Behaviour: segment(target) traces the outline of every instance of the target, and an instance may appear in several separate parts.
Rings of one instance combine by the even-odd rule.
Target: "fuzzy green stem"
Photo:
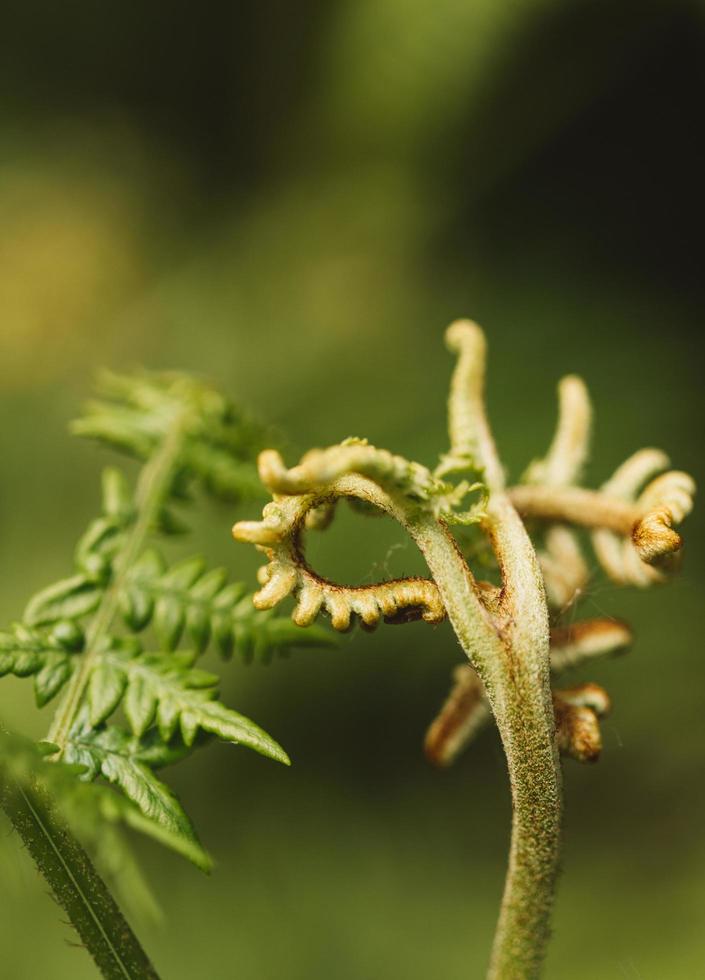
[[[512,835],[508,870],[488,978],[492,980],[527,980],[538,976],[549,935],[549,923],[555,888],[560,842],[561,805],[560,771],[554,742],[552,709],[546,695],[547,681],[536,668],[537,659],[543,660],[544,637],[521,636],[521,646],[506,643],[511,626],[497,630],[488,617],[482,631],[466,564],[445,531],[433,520],[421,526],[409,528],[425,557],[441,595],[457,638],[482,678],[500,732],[509,771],[513,809]]]
[[[367,478],[352,473],[335,481],[335,493],[364,499],[387,512],[407,529],[425,558],[459,642],[482,679],[501,736],[509,771],[513,809],[509,865],[488,976],[489,980],[534,980],[539,974],[549,936],[549,923],[554,897],[559,854],[562,807],[560,768],[555,744],[554,721],[549,682],[549,639],[546,603],[534,549],[518,515],[502,489],[490,494],[486,526],[501,563],[504,586],[498,614],[484,606],[470,569],[445,526],[425,510],[411,503],[400,494],[388,493]]]
[[[85,946],[106,980],[158,980],[158,974],[85,851],[56,814],[41,790],[18,785],[17,781],[3,775],[0,779],[0,803],[28,850],[59,904],[63,907]]]
[[[447,345],[458,355],[449,397],[450,456],[470,455],[481,468],[490,493],[484,528],[491,540],[499,564],[502,582],[499,615],[494,618],[495,639],[473,637],[474,616],[470,616],[456,584],[458,573],[450,573],[450,558],[439,534],[429,525],[426,543],[417,538],[437,584],[458,639],[483,679],[504,747],[510,779],[513,811],[509,864],[487,980],[531,980],[538,977],[545,954],[557,877],[562,809],[561,778],[550,689],[548,612],[542,577],[533,545],[504,487],[504,476],[486,416],[484,403],[485,339],[480,327],[469,321],[456,321],[446,332]],[[455,562],[465,562],[457,552]]]
[[[99,656],[100,642],[107,634],[117,613],[120,595],[124,588],[125,577],[143,549],[147,538],[169,494],[175,465],[181,450],[183,434],[184,417],[182,413],[176,415],[160,447],[142,469],[138,480],[135,498],[136,518],[114,560],[114,576],[86,632],[85,652],[69,683],[53,721],[47,739],[59,747],[59,751],[53,758],[57,761],[63,752],[72,727],[80,709],[91,674]]]

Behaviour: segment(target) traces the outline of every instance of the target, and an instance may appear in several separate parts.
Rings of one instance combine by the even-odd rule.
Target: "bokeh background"
[[[322,0],[123,4],[5,0],[0,41],[0,619],[17,617],[28,594],[67,572],[73,543],[98,504],[98,471],[107,454],[70,438],[65,430],[100,366],[180,368],[202,373],[283,433],[291,463],[304,449],[355,434],[430,463],[445,446],[444,402],[451,363],[441,330],[455,316],[471,315],[487,327],[490,345],[489,403],[504,458],[515,477],[551,438],[557,377],[576,370],[588,380],[597,411],[590,484],[597,485],[636,447],[663,445],[679,468],[702,472],[704,159],[705,21],[702,3],[455,0]],[[240,750],[214,745],[168,774],[218,863],[211,879],[140,839],[134,846],[164,910],[161,925],[139,916],[135,924],[165,978],[229,980],[409,980],[482,977],[502,885],[510,821],[507,782],[497,736],[489,732],[447,773],[429,769],[419,747],[460,655],[450,628],[417,624],[351,636],[337,652],[308,651],[269,665],[225,665],[224,697],[281,739],[295,761],[290,771]],[[596,575],[580,614],[624,616],[636,626],[637,644],[628,656],[598,664],[584,676],[607,685],[616,707],[604,726],[605,752],[597,768],[567,763],[564,870],[546,976],[551,980],[688,980],[705,974],[705,679],[702,645],[703,523],[697,514],[687,522],[684,570],[673,583],[648,593],[615,588]],[[8,980],[94,977],[39,877],[3,823],[1,845],[0,973]],[[315,548],[321,569],[356,581],[420,567],[411,545],[385,523],[341,519]],[[254,555],[228,538],[234,510],[205,505],[191,546],[253,581]],[[29,684],[5,679],[0,687],[0,715],[13,727],[41,736],[50,720],[34,710]]]

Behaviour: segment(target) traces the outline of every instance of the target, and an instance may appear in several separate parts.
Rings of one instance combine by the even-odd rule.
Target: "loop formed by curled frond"
[[[351,454],[334,452],[344,446],[309,454],[298,467],[286,471],[278,454],[270,451],[261,455],[259,465],[264,481],[280,496],[265,506],[261,522],[240,522],[232,529],[235,539],[256,544],[268,557],[268,564],[260,569],[258,577],[262,586],[252,599],[257,609],[270,609],[292,593],[298,601],[291,618],[300,626],[309,626],[322,611],[330,616],[332,626],[339,631],[347,631],[356,616],[364,628],[374,629],[383,617],[388,623],[420,618],[434,624],[444,618],[445,612],[437,587],[431,580],[413,577],[362,586],[345,586],[334,583],[318,575],[306,562],[302,552],[301,539],[307,516],[328,513],[336,500],[349,494],[354,487],[337,487],[346,465],[359,465],[396,490],[404,484],[401,475],[403,466],[387,453],[377,450],[373,453]],[[420,486],[415,473],[409,473],[412,499],[417,500],[416,491]],[[310,492],[293,493],[293,488],[303,488]],[[366,446],[355,449],[374,449]]]

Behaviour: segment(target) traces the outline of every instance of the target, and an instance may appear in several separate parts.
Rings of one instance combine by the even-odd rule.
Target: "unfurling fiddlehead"
[[[259,476],[273,496],[260,521],[239,522],[232,530],[236,539],[254,544],[268,559],[259,576],[262,589],[252,598],[257,609],[270,609],[291,593],[296,600],[293,622],[308,627],[321,614],[328,615],[335,630],[348,630],[356,619],[368,630],[380,622],[421,619],[434,624],[447,615],[470,663],[456,668],[452,692],[426,736],[426,752],[433,762],[447,765],[492,716],[496,721],[507,758],[513,801],[513,823],[509,867],[489,973],[494,980],[519,980],[538,976],[547,942],[560,842],[561,796],[559,752],[581,761],[595,761],[601,749],[599,720],[611,707],[605,690],[592,683],[552,690],[551,678],[584,661],[625,649],[631,642],[630,630],[618,621],[599,619],[550,628],[551,616],[577,601],[589,575],[573,526],[589,528],[599,562],[615,581],[645,585],[664,576],[682,542],[674,528],[691,509],[694,484],[685,473],[669,472],[640,489],[649,476],[667,467],[666,457],[652,449],[634,455],[599,492],[584,489],[577,484],[588,453],[591,410],[586,388],[578,377],[566,377],[559,386],[560,415],[556,434],[546,457],[530,466],[522,483],[508,489],[484,410],[485,340],[480,328],[468,321],[457,321],[446,331],[447,344],[458,357],[449,398],[450,447],[434,471],[356,439],[306,454],[298,465],[288,470],[277,452],[267,451],[259,456]],[[307,530],[327,527],[341,497],[391,516],[409,532],[425,557],[431,577],[402,579],[357,588],[339,585],[319,576],[305,560],[304,540]],[[449,531],[452,524],[475,526],[496,564],[500,580],[495,586],[475,577],[467,558]],[[523,520],[542,538],[536,550]],[[470,491],[481,491],[471,507],[465,503]]]

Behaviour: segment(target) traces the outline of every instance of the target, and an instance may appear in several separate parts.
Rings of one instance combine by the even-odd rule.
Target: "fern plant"
[[[513,816],[509,864],[488,975],[493,980],[531,980],[539,975],[549,935],[560,849],[562,798],[559,753],[584,762],[596,760],[601,748],[599,718],[610,708],[607,693],[595,683],[556,689],[554,679],[576,663],[624,649],[632,638],[624,623],[604,619],[576,621],[570,629],[557,627],[556,617],[578,600],[589,572],[573,527],[590,530],[596,558],[615,582],[645,586],[665,578],[682,543],[674,527],[690,512],[695,486],[689,474],[667,470],[668,458],[655,448],[638,451],[597,492],[580,486],[581,469],[587,457],[591,412],[587,389],[579,378],[569,375],[559,386],[560,415],[555,437],[545,457],[532,463],[519,485],[508,487],[484,407],[485,339],[480,327],[469,321],[456,321],[446,332],[447,345],[458,356],[448,402],[450,447],[433,470],[357,439],[308,453],[290,470],[276,451],[267,450],[258,457],[261,480],[274,496],[259,521],[241,521],[232,529],[236,540],[255,544],[268,560],[259,573],[261,588],[253,598],[256,609],[269,610],[290,594],[295,596],[294,622],[310,628],[320,613],[328,615],[334,628],[346,631],[357,621],[366,629],[416,618],[435,624],[447,615],[468,662],[456,669],[454,688],[425,739],[427,753],[434,762],[447,765],[493,715],[501,736],[511,783]],[[306,530],[327,527],[341,498],[368,512],[387,513],[404,527],[423,554],[431,575],[350,588],[321,577],[305,559]],[[476,531],[475,539],[452,535],[452,527]],[[483,578],[493,561],[494,582]]]
[[[229,581],[225,568],[208,569],[199,556],[170,565],[154,544],[158,538],[187,530],[179,511],[199,487],[231,501],[259,494],[259,482],[252,460],[263,434],[215,391],[187,376],[176,374],[105,375],[100,380],[99,396],[72,426],[75,433],[112,445],[142,462],[134,490],[120,469],[106,468],[102,481],[102,509],[77,543],[72,574],[30,598],[21,620],[0,633],[0,674],[32,679],[38,707],[59,699],[46,739],[36,744],[0,728],[0,799],[4,809],[105,977],[155,977],[156,973],[79,840],[94,850],[109,872],[129,871],[131,887],[138,874],[118,833],[121,824],[145,833],[209,871],[212,863],[179,800],[156,773],[214,738],[245,747],[287,765],[286,751],[258,725],[218,699],[219,677],[198,667],[197,661],[210,645],[224,657],[263,658],[296,646],[330,644],[330,633],[323,628],[302,633],[295,624],[268,611],[256,611],[244,585]]]

